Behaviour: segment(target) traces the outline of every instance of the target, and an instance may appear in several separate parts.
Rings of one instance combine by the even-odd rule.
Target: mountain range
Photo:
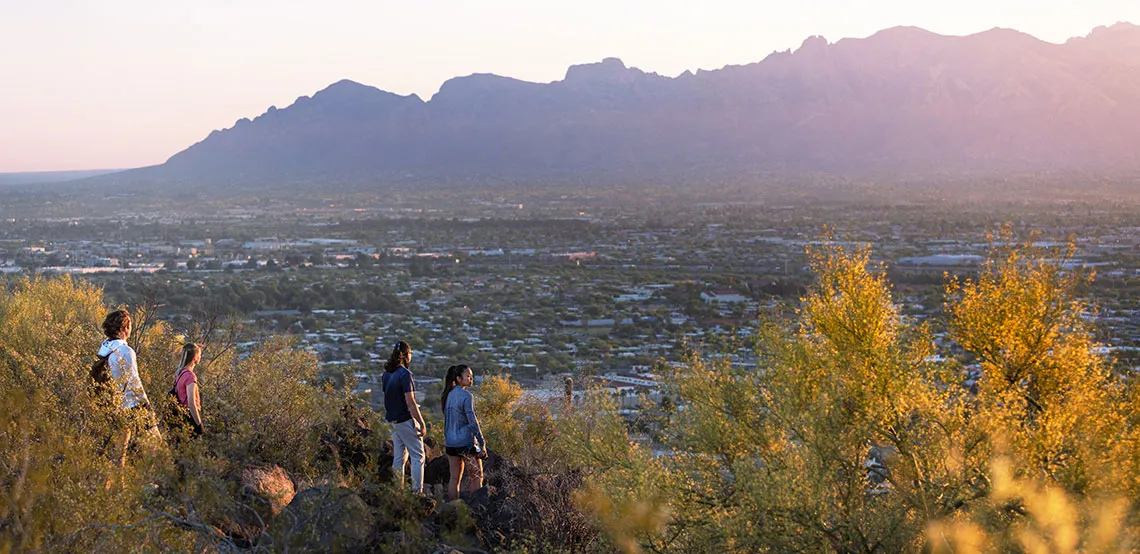
[[[968,36],[944,36],[913,27],[890,28],[863,39],[808,38],[797,50],[773,53],[757,63],[667,77],[629,67],[616,57],[568,68],[564,80],[541,84],[490,74],[476,74],[447,80],[429,101],[343,80],[280,110],[272,106],[260,116],[213,133],[160,165],[129,173],[146,179],[230,182],[325,176],[542,174],[600,171],[645,172],[724,170],[890,171],[1115,169],[1140,167],[1140,26],[1120,23],[1056,45],[1013,30],[996,29]]]

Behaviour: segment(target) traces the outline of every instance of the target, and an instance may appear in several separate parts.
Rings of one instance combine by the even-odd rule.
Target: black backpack
[[[97,356],[97,361],[91,365],[89,374],[92,381],[98,385],[103,385],[110,382],[111,378],[108,363],[109,354],[106,356]]]
[[[182,406],[178,399],[176,387],[178,380],[184,371],[189,371],[183,367],[175,376],[174,383],[168,392],[167,399],[167,405],[163,415],[168,425],[173,428],[182,425],[190,425],[193,429],[194,436],[201,436],[203,433],[203,428],[197,425],[193,420],[188,409]]]
[[[181,405],[178,401],[177,393],[176,389],[178,380],[183,372],[188,370],[182,367],[176,374],[173,385],[168,392],[169,399],[173,401],[177,405]]]
[[[109,353],[108,356],[97,356],[97,360],[91,365],[89,372],[90,384],[89,389],[92,394],[98,397],[110,396],[110,383],[112,378],[108,364]]]

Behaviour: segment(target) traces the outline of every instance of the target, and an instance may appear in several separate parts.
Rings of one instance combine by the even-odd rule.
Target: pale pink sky
[[[633,66],[671,76],[685,71],[758,61],[774,50],[795,49],[808,35],[823,35],[833,42],[843,37],[861,37],[895,25],[915,25],[943,34],[969,34],[998,26],[1014,28],[1055,43],[1086,34],[1095,27],[1122,21],[1140,22],[1140,0],[799,0],[707,0],[684,2],[669,0],[563,0],[556,3],[515,0],[448,1],[330,0],[171,0],[0,0],[0,172],[132,167],[163,163],[169,156],[242,117],[255,117],[271,105],[283,107],[344,77],[400,94],[417,93],[426,100],[450,77],[485,71],[543,83],[562,78],[568,65],[616,56]]]

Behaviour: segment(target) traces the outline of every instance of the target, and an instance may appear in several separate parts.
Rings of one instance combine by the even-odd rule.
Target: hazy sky
[[[698,1],[546,0],[415,1],[177,0],[0,0],[0,172],[130,167],[154,164],[240,118],[257,116],[271,105],[283,107],[344,77],[401,94],[416,93],[426,100],[450,77],[484,71],[540,82],[562,79],[567,66],[617,55],[629,65],[673,77],[687,69],[708,69],[760,60],[772,51],[796,48],[808,35],[823,35],[833,42],[843,37],[863,37],[893,25],[914,25],[945,34],[969,34],[998,26],[1015,28],[1056,43],[1086,34],[1094,27],[1121,21],[1140,23],[1140,0],[702,0]]]

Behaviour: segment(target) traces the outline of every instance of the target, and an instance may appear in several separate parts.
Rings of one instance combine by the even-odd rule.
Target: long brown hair
[[[470,370],[470,366],[463,364],[457,364],[449,367],[445,378],[443,390],[441,394],[441,407],[446,421],[446,409],[447,399],[450,393],[457,384],[458,378],[463,375],[466,371]]]
[[[182,348],[182,353],[181,360],[178,367],[178,370],[185,368],[200,355],[202,350],[201,346],[195,343],[185,343]]]
[[[386,371],[390,373],[395,371],[401,366],[406,367],[410,366],[411,356],[411,349],[409,344],[402,340],[397,341],[389,358],[385,366]]]

